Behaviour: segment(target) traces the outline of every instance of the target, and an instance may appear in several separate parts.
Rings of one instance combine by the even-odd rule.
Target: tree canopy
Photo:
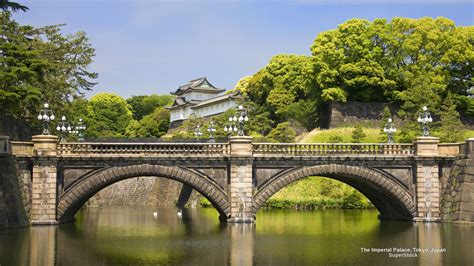
[[[6,11],[10,10],[14,12],[21,11],[25,12],[30,9],[29,8],[25,6],[15,2],[7,0],[0,0],[0,9],[4,10],[2,11]]]
[[[90,137],[121,137],[125,136],[125,132],[127,127],[132,120],[132,113],[129,106],[125,100],[116,94],[108,93],[100,93],[90,98],[88,109],[88,121],[90,122],[86,131]]]
[[[164,107],[169,105],[172,103],[173,95],[162,95],[152,94],[150,95],[145,95],[133,96],[127,99],[127,103],[130,105],[133,112],[134,119],[139,120],[145,116],[150,114],[154,112],[157,107]]]
[[[273,126],[286,121],[295,120],[308,131],[320,125],[327,103],[352,101],[393,103],[402,106],[398,115],[405,121],[414,121],[421,107],[425,105],[436,115],[441,114],[443,101],[450,93],[455,105],[455,111],[461,111],[468,115],[474,114],[474,98],[470,97],[474,83],[474,26],[456,26],[453,21],[442,17],[425,19],[395,18],[388,22],[385,18],[372,21],[362,19],[351,19],[343,23],[336,28],[318,34],[311,46],[311,56],[289,55],[278,55],[273,57],[266,66],[258,71],[251,78],[245,77],[235,86],[246,94],[251,101],[261,106],[261,112],[268,112]],[[412,124],[410,131],[417,126]]]
[[[8,115],[34,121],[42,102],[48,102],[56,113],[67,112],[68,104],[72,99],[83,96],[84,91],[91,90],[94,85],[98,74],[89,70],[89,66],[93,62],[94,50],[90,45],[88,37],[83,31],[70,35],[62,35],[61,30],[62,25],[55,25],[38,28],[26,25],[21,25],[11,18],[11,12],[3,10],[0,14],[2,25],[0,32],[0,104]]]

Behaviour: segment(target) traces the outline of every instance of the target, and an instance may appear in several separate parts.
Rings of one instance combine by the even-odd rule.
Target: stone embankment
[[[168,179],[153,177],[139,177],[123,180],[105,188],[90,199],[87,204],[88,207],[102,207],[110,205],[139,206],[150,206],[173,207],[176,203],[182,187],[181,183]],[[193,194],[187,204],[193,204],[195,205],[199,197],[197,192],[193,191]]]
[[[451,168],[449,175],[441,180],[443,189],[441,204],[441,217],[444,221],[460,223],[474,223],[474,158],[466,158],[461,160],[455,161]]]
[[[25,210],[24,202],[20,188],[21,184],[19,184],[17,176],[18,176],[16,167],[11,155],[5,154],[0,154],[0,227],[9,227],[24,226],[28,225],[28,221],[27,214]]]

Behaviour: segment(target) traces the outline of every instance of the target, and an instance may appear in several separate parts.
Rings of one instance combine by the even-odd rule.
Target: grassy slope
[[[473,138],[474,138],[474,130],[466,130],[464,134],[464,139]]]
[[[343,138],[343,142],[351,142],[352,138],[352,132],[354,128],[352,127],[340,127],[342,128],[337,128],[324,130],[320,130],[316,129],[297,139],[297,142],[304,143],[327,143],[332,136],[339,136]],[[361,141],[367,143],[376,143],[381,142],[382,139],[381,130],[376,128],[364,128],[364,132],[367,136]]]
[[[278,192],[269,199],[266,203],[265,207],[278,208],[314,209],[325,208],[364,208],[371,207],[371,203],[360,193],[351,187],[341,182],[321,177],[311,176],[289,185]]]

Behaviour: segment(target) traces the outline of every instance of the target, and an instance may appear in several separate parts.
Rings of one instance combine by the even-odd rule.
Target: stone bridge
[[[192,187],[208,199],[220,214],[220,219],[229,222],[254,222],[256,213],[272,195],[289,184],[309,176],[322,176],[339,180],[355,188],[367,197],[379,211],[381,218],[403,220],[426,221],[439,221],[441,216],[441,177],[450,171],[453,162],[470,157],[474,152],[474,138],[462,143],[440,144],[438,139],[433,137],[419,137],[411,144],[299,144],[253,143],[251,137],[231,137],[228,143],[136,143],[58,142],[57,136],[47,135],[33,136],[32,142],[4,142],[4,149],[10,152],[21,185],[28,216],[31,224],[54,224],[73,221],[75,214],[87,200],[102,189],[116,182],[129,178],[145,176],[153,176],[172,179]]]

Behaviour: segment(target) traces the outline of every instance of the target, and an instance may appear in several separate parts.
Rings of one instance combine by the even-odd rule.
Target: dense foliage
[[[129,106],[125,100],[116,94],[104,93],[100,93],[90,98],[88,109],[87,121],[91,121],[87,130],[88,136],[93,137],[122,137],[125,135],[125,131],[132,119],[132,113]]]
[[[83,118],[87,126],[85,133],[86,138],[123,138],[127,137],[136,138],[147,138],[160,137],[168,132],[169,124],[169,111],[163,107],[169,104],[169,97],[165,95],[137,96],[133,96],[126,100],[116,94],[106,93],[98,93],[89,100],[81,98],[75,99],[71,104],[71,110],[69,118],[70,122],[76,122],[79,118]],[[129,103],[130,102],[134,103],[135,108]],[[137,120],[133,117],[141,117]]]
[[[426,105],[437,117],[441,116],[445,99],[451,94],[451,107],[450,116],[459,117],[459,110],[466,115],[474,115],[474,98],[469,96],[474,85],[474,26],[457,27],[454,22],[446,18],[439,17],[435,19],[429,18],[414,19],[396,18],[389,22],[384,19],[377,19],[372,22],[362,19],[351,19],[340,25],[335,29],[319,33],[311,47],[312,56],[278,55],[272,58],[269,63],[250,78],[245,76],[234,89],[239,90],[253,102],[260,106],[262,112],[268,112],[272,128],[283,122],[293,120],[298,122],[300,126],[309,130],[321,125],[326,104],[333,102],[360,101],[365,102],[385,102],[400,105],[401,109],[397,115],[402,118],[399,140],[410,141],[416,135],[419,128],[415,121],[422,106]],[[460,140],[452,137],[445,137],[448,119],[442,119],[438,126],[439,135],[444,139]]]
[[[97,74],[88,70],[94,55],[94,50],[91,46],[88,38],[84,32],[80,32],[70,35],[62,35],[61,30],[61,25],[55,25],[38,28],[22,25],[13,20],[9,11],[3,10],[0,14],[1,27],[0,32],[0,105],[5,113],[12,116],[25,119],[34,122],[42,102],[47,101],[56,113],[65,113],[69,108],[68,104],[72,99],[82,97],[84,91],[90,90],[95,84],[93,79],[97,78]]]
[[[133,96],[127,99],[127,103],[130,105],[133,112],[133,118],[137,120],[142,119],[146,115],[151,114],[158,107],[162,107],[170,105],[172,103],[173,97],[172,95],[162,95],[152,94],[150,95],[145,95]]]

